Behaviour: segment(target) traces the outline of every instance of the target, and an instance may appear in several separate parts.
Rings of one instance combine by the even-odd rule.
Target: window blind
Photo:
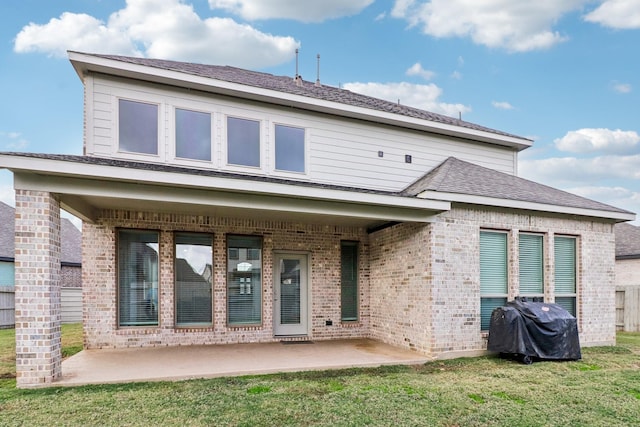
[[[174,262],[176,298],[176,324],[180,326],[197,324],[202,325],[212,325],[212,265],[213,253],[212,236],[208,234],[182,233],[175,233],[175,258]]]
[[[491,315],[494,309],[505,305],[507,301],[508,283],[507,233],[498,232],[480,231],[480,292],[481,296],[480,303],[481,330],[489,330]]]
[[[159,240],[158,233],[153,231],[127,230],[119,230],[118,235],[118,312],[119,326],[129,326],[158,325],[158,283],[159,271],[158,244]]]
[[[555,285],[555,301],[573,315],[576,316],[576,239],[572,237],[555,236],[554,241],[554,249],[555,267],[554,271]]]
[[[349,242],[343,241],[341,244],[341,319],[344,321],[353,321],[358,320],[358,242]]]
[[[262,268],[261,264],[262,238],[258,236],[229,236],[227,240],[227,313],[229,325],[258,324],[262,321],[262,299],[261,294]]]
[[[519,234],[519,293],[524,296],[528,295],[541,296],[544,294],[543,248],[543,236],[532,234]]]

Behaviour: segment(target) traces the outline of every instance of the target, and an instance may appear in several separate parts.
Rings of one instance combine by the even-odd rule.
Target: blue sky
[[[316,81],[316,54],[321,55],[320,78],[321,82],[445,114],[535,140],[533,147],[520,153],[519,176],[640,213],[640,39],[640,1],[632,0],[330,0],[310,2],[295,0],[3,0],[0,6],[0,91],[4,98],[0,108],[0,151],[82,154],[83,87],[65,55],[67,50],[140,56],[236,66],[282,75],[295,75],[295,49],[299,49],[299,71],[305,80]],[[0,170],[0,200],[13,205],[12,174]]]

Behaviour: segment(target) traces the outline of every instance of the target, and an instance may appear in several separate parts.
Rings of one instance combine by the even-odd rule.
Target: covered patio
[[[170,347],[84,350],[62,362],[62,377],[51,384],[41,384],[45,386],[72,386],[96,384],[154,381],[174,381],[190,379],[249,375],[318,370],[342,369],[356,367],[373,367],[391,365],[415,365],[425,363],[430,359],[416,352],[401,349],[370,339],[310,341]]]

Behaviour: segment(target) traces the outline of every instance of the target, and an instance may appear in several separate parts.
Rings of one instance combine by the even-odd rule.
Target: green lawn
[[[421,366],[315,372],[171,382],[18,390],[13,379],[0,380],[0,424],[38,426],[66,425],[101,426],[195,426],[204,425],[227,426],[619,426],[638,425],[640,418],[640,334],[620,333],[616,347],[583,348],[583,360],[576,362],[542,362],[524,365],[492,357],[469,358],[430,363]],[[6,345],[5,331],[0,331],[0,345]]]

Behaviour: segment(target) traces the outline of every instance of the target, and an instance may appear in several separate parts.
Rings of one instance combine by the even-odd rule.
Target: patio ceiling
[[[60,164],[65,162],[37,159],[28,159],[9,167],[14,173],[14,187],[18,189],[46,191],[56,194],[63,209],[79,217],[84,221],[93,222],[98,219],[102,210],[109,209],[211,216],[353,226],[372,228],[388,222],[430,222],[435,215],[451,208],[449,202],[435,201],[395,195],[387,193],[363,192],[258,181],[248,182],[244,180],[197,176],[166,172],[135,170],[106,166]]]

